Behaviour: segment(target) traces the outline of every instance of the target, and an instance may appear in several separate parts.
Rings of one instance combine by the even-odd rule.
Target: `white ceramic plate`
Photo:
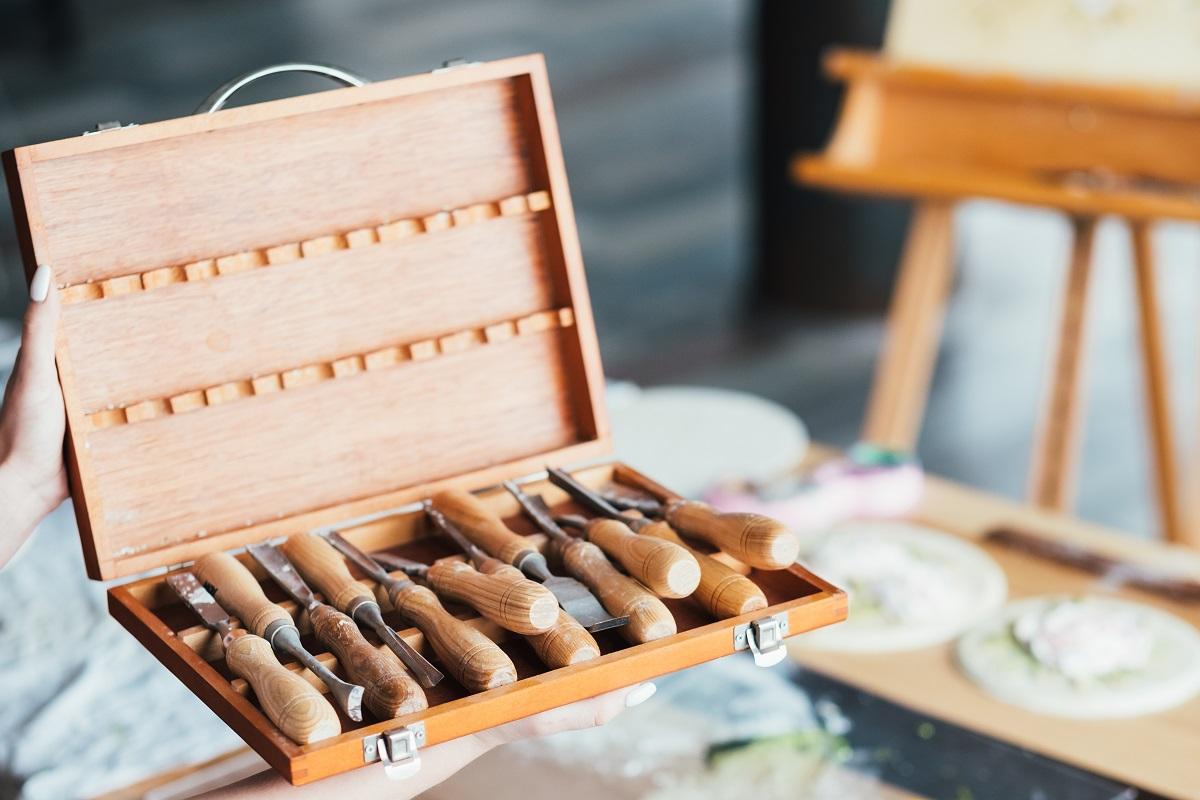
[[[931,528],[910,523],[885,521],[854,521],[840,524],[823,533],[803,536],[800,562],[806,563],[805,554],[812,554],[815,548],[828,544],[831,537],[852,538],[855,547],[870,547],[875,543],[891,547],[898,544],[925,567],[947,577],[949,587],[945,593],[950,599],[922,615],[922,619],[899,622],[857,596],[855,586],[838,575],[823,573],[818,566],[813,571],[848,592],[850,613],[848,619],[839,624],[807,633],[794,639],[799,646],[846,652],[877,653],[919,649],[951,640],[1001,607],[1007,597],[1007,583],[1002,569],[980,548],[955,536]]]
[[[1144,668],[1121,672],[1105,678],[1078,683],[1035,660],[1011,634],[1012,621],[1032,610],[1043,609],[1069,598],[1052,596],[1031,598],[1013,602],[963,636],[958,643],[957,654],[962,670],[986,692],[1008,703],[1050,715],[1084,719],[1130,717],[1160,711],[1186,701],[1200,691],[1200,634],[1191,624],[1156,608],[1107,597],[1086,597],[1087,601],[1138,614],[1144,627],[1154,632],[1154,643],[1150,660]]]

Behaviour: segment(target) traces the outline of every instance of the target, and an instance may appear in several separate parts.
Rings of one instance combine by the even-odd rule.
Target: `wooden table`
[[[1166,712],[1126,720],[1080,721],[1044,716],[1000,702],[983,693],[959,671],[954,661],[952,643],[909,652],[872,655],[819,652],[792,645],[792,657],[801,664],[902,705],[1080,767],[1155,792],[1185,798],[1200,798],[1200,697]],[[1005,500],[931,477],[922,503],[912,520],[976,541],[991,529],[1006,525],[1083,545],[1097,552],[1136,563],[1182,565],[1200,577],[1200,557],[1192,550],[1138,540],[1082,521]],[[986,543],[983,547],[1002,567],[1008,577],[1010,599],[1036,595],[1104,590],[1093,576]],[[1120,589],[1111,594],[1160,608],[1200,626],[1200,606],[1170,602],[1138,590]]]

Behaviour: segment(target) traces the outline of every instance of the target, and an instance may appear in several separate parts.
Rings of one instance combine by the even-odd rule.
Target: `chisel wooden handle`
[[[561,545],[563,564],[572,575],[589,587],[601,602],[606,610],[615,617],[629,616],[629,622],[619,629],[624,637],[637,644],[673,635],[677,630],[676,622],[664,604],[641,584],[616,570],[597,545],[581,540],[573,540]]]
[[[359,602],[365,601],[375,602],[375,596],[371,590],[353,577],[347,568],[343,557],[327,542],[312,532],[304,532],[292,536],[279,546],[282,551],[301,573],[307,582],[323,595],[327,602],[343,612],[348,612]]]
[[[687,546],[667,523],[659,521],[648,524],[639,529],[640,534],[665,539],[688,549],[697,560],[701,575],[699,585],[690,599],[717,619],[725,619],[765,608],[768,604],[766,597],[756,584],[724,564]]]
[[[592,635],[577,621],[562,609],[558,609],[557,621],[545,632],[524,636],[542,662],[554,669],[598,658],[600,654],[600,647]],[[509,582],[517,582],[527,580],[519,570],[492,557],[478,566],[481,572]]]
[[[328,605],[320,604],[310,609],[309,616],[314,635],[334,653],[349,680],[366,688],[362,703],[379,719],[384,720],[427,708],[427,700],[420,686],[391,652],[379,650],[364,638],[357,625],[350,617]]]
[[[226,663],[234,674],[246,680],[252,689],[259,705],[270,720],[289,738],[299,744],[303,745],[340,735],[341,727],[336,711],[318,690],[301,677],[282,666],[266,640],[250,633],[234,637],[228,642],[225,654]]]
[[[432,498],[432,504],[463,532],[472,542],[491,555],[513,565],[522,553],[533,549],[525,539],[508,528],[500,517],[473,495],[463,490],[450,489],[440,492]]]
[[[479,572],[469,565],[459,561],[441,560],[430,566],[425,578],[438,594],[471,606],[481,615],[508,630],[522,634],[533,634],[542,632],[554,625],[557,618],[558,603],[554,596],[543,586],[522,576],[520,582],[501,580]]]
[[[243,627],[261,637],[271,623],[282,620],[292,625],[292,617],[287,611],[267,598],[258,582],[248,568],[227,552],[216,551],[200,558],[194,563],[193,571],[200,581],[209,585],[216,600],[226,611],[240,620]]]
[[[393,605],[420,629],[441,662],[460,684],[472,692],[478,692],[515,682],[517,675],[515,665],[498,645],[477,629],[447,612],[433,592],[424,586],[409,583],[390,594]]]
[[[587,524],[587,537],[623,566],[627,572],[660,597],[677,598],[686,597],[696,590],[700,580],[700,570],[696,560],[688,550],[666,540],[642,536],[633,532],[626,524],[614,519],[596,518]]]
[[[745,513],[722,513],[705,504],[692,501],[675,501],[665,508],[665,520],[674,528],[684,534],[704,541],[751,566],[771,570],[787,568],[795,562],[799,552],[799,539],[781,523],[761,515]]]

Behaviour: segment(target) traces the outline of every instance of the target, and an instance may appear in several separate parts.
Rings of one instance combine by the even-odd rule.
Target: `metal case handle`
[[[296,62],[287,62],[268,66],[246,73],[223,84],[208,96],[196,109],[195,114],[206,114],[215,112],[221,109],[235,93],[252,82],[268,76],[282,73],[299,72],[325,76],[346,86],[363,86],[371,81],[351,71],[327,64]]]

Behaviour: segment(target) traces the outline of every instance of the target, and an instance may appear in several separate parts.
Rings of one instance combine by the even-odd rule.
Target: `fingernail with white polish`
[[[625,698],[625,707],[631,708],[643,703],[655,694],[657,688],[655,684],[651,682],[647,682],[639,685],[630,691]]]
[[[51,278],[51,270],[48,264],[41,264],[35,272],[30,285],[30,297],[33,302],[42,302],[47,298],[50,286]]]

